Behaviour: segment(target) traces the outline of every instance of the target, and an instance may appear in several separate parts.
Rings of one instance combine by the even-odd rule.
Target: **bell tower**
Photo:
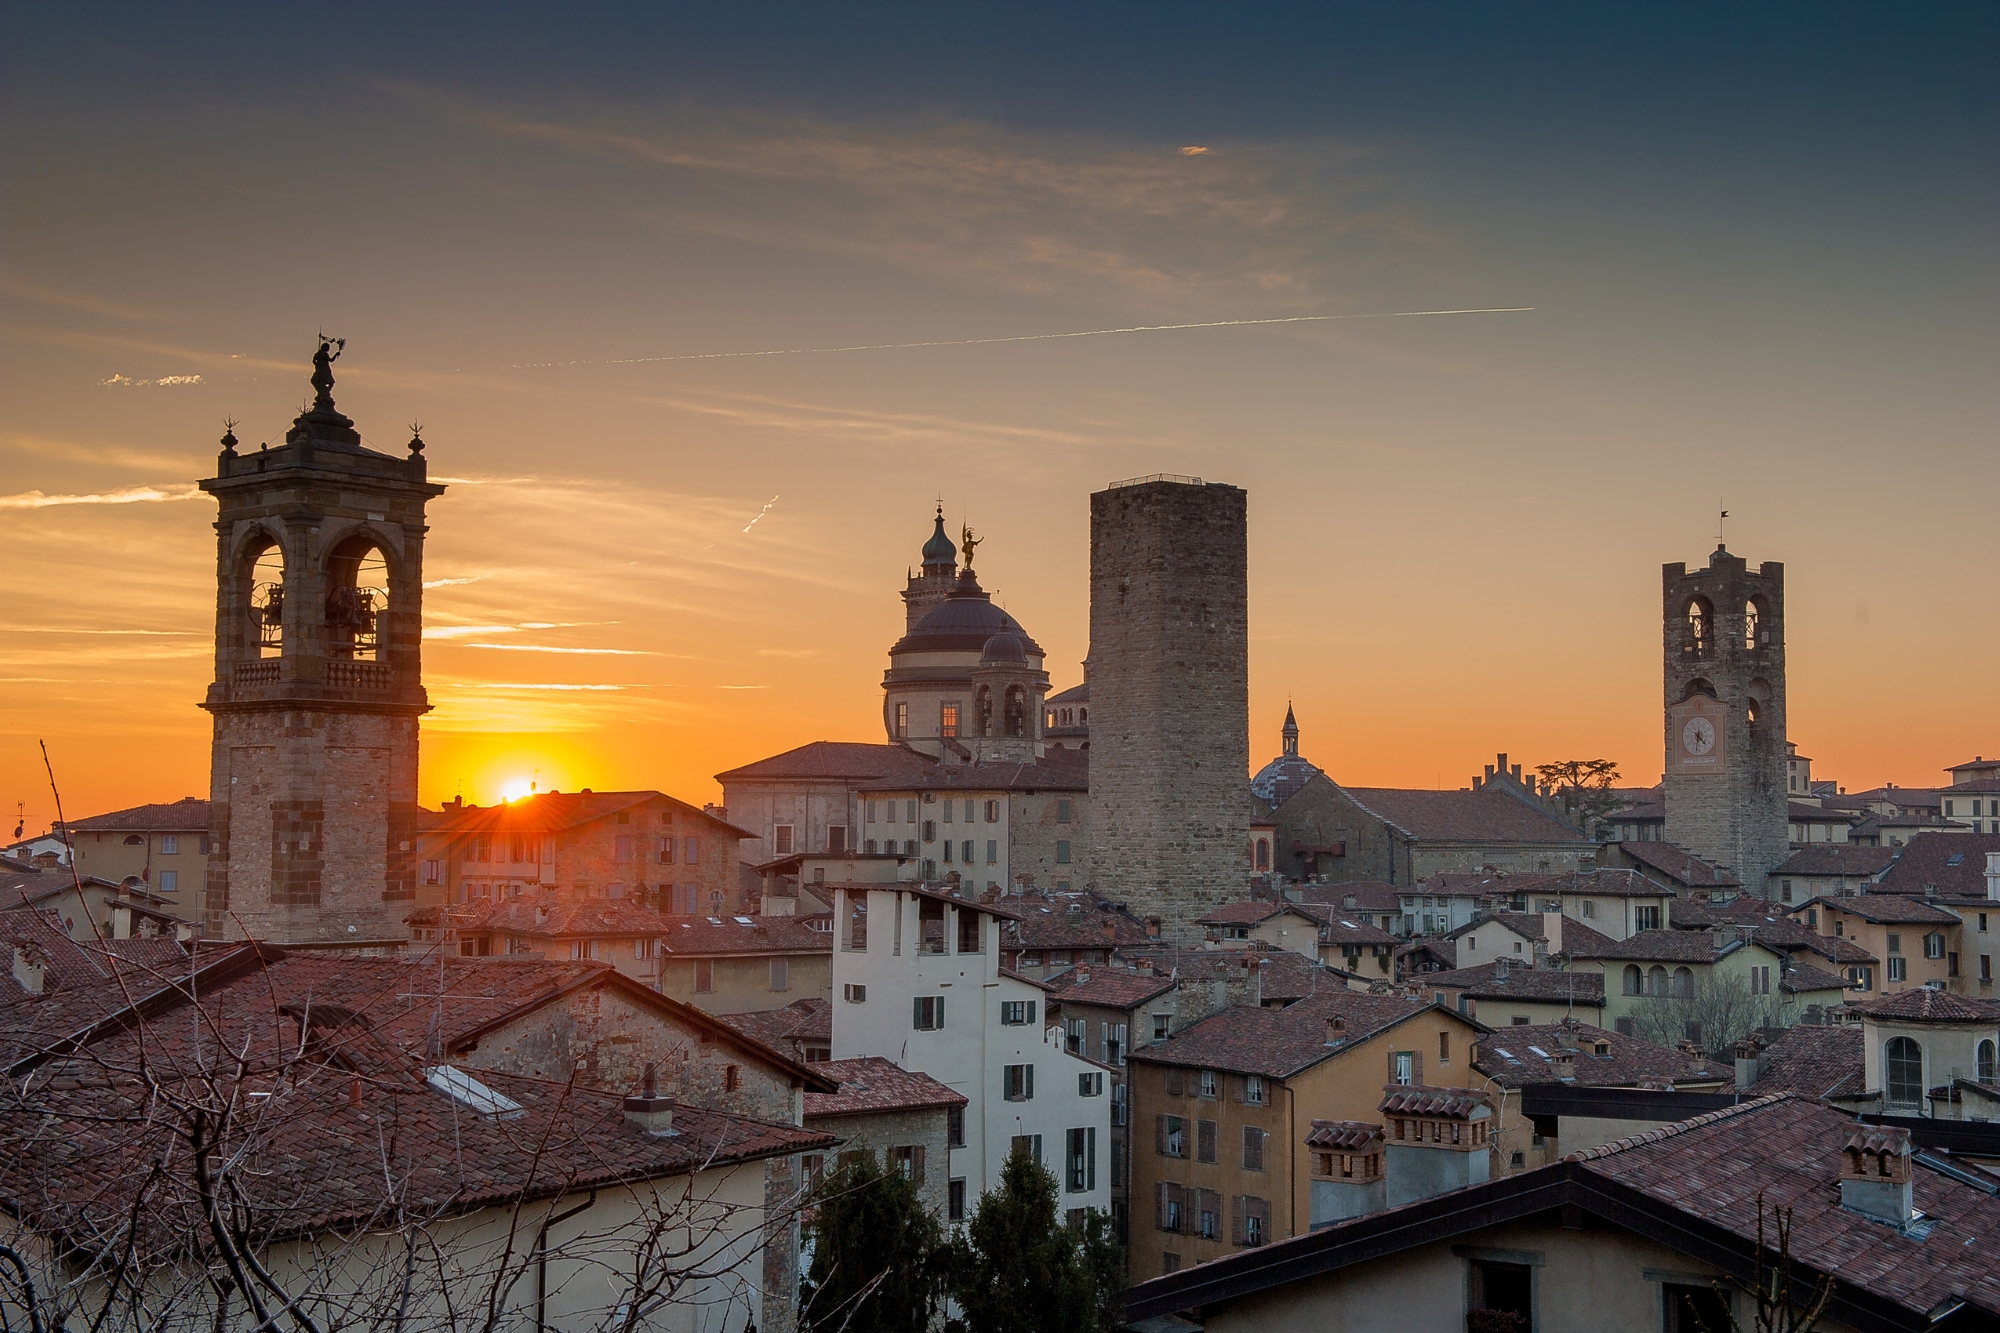
[[[334,407],[332,366],[345,344],[323,338],[313,360],[314,403],[295,420],[282,445],[239,454],[233,428],[223,437],[216,475],[198,483],[219,502],[215,678],[202,705],[214,718],[211,773],[211,853],[206,890],[206,936],[211,939],[253,938],[294,947],[400,947],[408,936],[402,920],[415,898],[418,718],[430,709],[420,668],[422,560],[426,502],[446,488],[429,482],[417,427],[403,458],[364,447],[353,422]]]
[[[1765,561],[1756,572],[1719,544],[1705,569],[1688,570],[1683,562],[1663,566],[1666,839],[1732,872],[1751,895],[1769,896],[1768,877],[1789,855],[1788,824],[1783,564]]]

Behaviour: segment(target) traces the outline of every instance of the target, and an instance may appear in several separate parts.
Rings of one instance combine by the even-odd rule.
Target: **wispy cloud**
[[[155,379],[132,378],[119,373],[114,374],[98,381],[100,386],[119,387],[176,387],[201,385],[204,377],[199,374],[163,376]]]
[[[479,583],[487,580],[489,576],[481,575],[480,576],[452,577],[424,580],[421,585],[425,590],[451,586],[461,586]]]
[[[68,505],[116,505],[203,499],[199,488],[191,484],[182,485],[166,484],[128,487],[113,491],[81,494],[49,494],[39,490],[31,490],[10,495],[0,496],[0,509],[36,509]]]
[[[58,291],[25,283],[0,274],[0,293],[39,304],[132,321],[163,321],[169,317],[164,313],[146,308],[132,306],[83,294]]]
[[[175,631],[144,629],[91,628],[70,628],[55,626],[0,625],[0,633],[33,634],[138,636],[209,637],[205,631]]]

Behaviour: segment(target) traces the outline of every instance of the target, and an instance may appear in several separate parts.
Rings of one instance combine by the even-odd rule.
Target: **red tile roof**
[[[1751,1090],[1756,1097],[1789,1091],[1814,1098],[1857,1097],[1864,1091],[1864,1032],[1859,1024],[1823,1025],[1799,1024],[1782,1032],[1763,1053],[1764,1067]]]
[[[68,822],[70,831],[167,832],[207,832],[210,826],[209,800],[191,796],[169,803],[148,804]]]
[[[1311,1147],[1351,1153],[1364,1153],[1384,1146],[1384,1127],[1378,1123],[1314,1119],[1304,1142]]]
[[[918,790],[943,791],[1087,791],[1090,763],[1086,751],[1051,750],[1039,761],[938,766],[918,773],[899,774],[859,784],[857,791],[870,792]]]
[[[1710,962],[1742,943],[1739,938],[1718,942],[1714,932],[1663,928],[1637,932],[1625,939],[1592,946],[1582,951],[1572,951],[1572,956],[1597,960],[1676,962]]]
[[[851,1115],[947,1108],[968,1105],[968,1098],[926,1074],[902,1069],[889,1060],[878,1056],[817,1063],[815,1070],[841,1082],[838,1094],[805,1093],[804,1106],[807,1122]]]
[[[1046,979],[1044,984],[1052,1002],[1095,1005],[1124,1010],[1132,1009],[1175,987],[1176,982],[1166,975],[1141,973],[1120,967],[1091,966],[1073,968]]]
[[[1905,895],[1868,892],[1853,896],[1821,896],[1800,907],[1816,905],[1830,911],[1836,910],[1858,916],[1871,923],[1888,924],[1930,924],[1945,925],[1958,924],[1961,918],[1952,912]]]
[[[1402,912],[1401,894],[1412,891],[1410,886],[1400,888],[1382,881],[1356,881],[1344,883],[1303,886],[1299,891],[1302,901],[1366,912]]]
[[[1889,850],[1901,853],[1874,888],[1874,893],[1898,893],[1956,899],[1986,899],[1985,867],[1989,853],[2000,852],[2000,834],[1964,833],[1920,833],[1901,848]]]
[[[1002,922],[1001,948],[1010,951],[1105,949],[1127,945],[1143,945],[1152,941],[1145,925],[1123,907],[1078,891],[1049,894],[1033,893],[1004,896],[992,907],[1013,912],[1014,919]]]
[[[620,899],[546,899],[539,896],[515,899],[480,900],[448,907],[438,906],[421,908],[406,915],[405,922],[413,927],[454,929],[460,932],[500,932],[536,938],[605,937],[659,938],[675,919],[632,901]]]
[[[1352,919],[1336,909],[1319,932],[1320,943],[1326,947],[1363,946],[1393,946],[1401,942],[1398,937],[1364,920]]]
[[[1570,1003],[1595,1008],[1604,1006],[1605,978],[1601,972],[1549,967],[1532,968],[1503,960],[1446,971],[1412,974],[1408,983],[1427,992],[1446,990],[1470,995],[1474,1000],[1518,1000],[1545,1003]]]
[[[1734,1067],[1579,1022],[1503,1027],[1478,1039],[1473,1067],[1505,1087],[1564,1081],[1580,1086],[1611,1087],[1706,1085],[1733,1081]],[[1567,1054],[1567,1072],[1556,1061]]]
[[[2000,1026],[2000,1004],[1956,995],[1944,990],[1921,987],[1852,1004],[1852,1008],[1869,1016],[1921,1022],[1971,1024],[1987,1027]]]
[[[1323,914],[1302,903],[1282,902],[1265,899],[1249,899],[1229,903],[1196,920],[1199,925],[1256,925],[1281,914],[1292,913],[1317,922],[1323,919]]]
[[[1283,1008],[1236,1006],[1201,1020],[1165,1041],[1137,1048],[1127,1058],[1132,1062],[1215,1069],[1284,1079],[1357,1045],[1365,1039],[1432,1008],[1410,997],[1363,994],[1343,989],[1325,990]],[[1345,1035],[1340,1046],[1328,1047],[1328,1019],[1335,1014],[1345,1021]]]
[[[1415,1115],[1451,1119],[1470,1119],[1480,1110],[1489,1107],[1489,1099],[1483,1091],[1470,1089],[1432,1086],[1387,1084],[1378,1110],[1385,1114]]]
[[[1670,843],[1659,841],[1628,841],[1620,844],[1621,853],[1645,868],[1667,878],[1674,884],[1693,888],[1740,887],[1740,881],[1701,858]]]
[[[913,777],[931,771],[937,761],[899,745],[818,741],[714,775],[718,782],[726,784],[731,782],[789,779],[863,780]]]
[[[426,831],[442,837],[459,837],[480,832],[553,833],[606,819],[658,800],[674,806],[676,818],[699,819],[719,836],[731,834],[742,840],[758,836],[683,800],[652,790],[605,792],[542,792],[496,806],[446,806]]]
[[[1582,843],[1587,841],[1578,830],[1496,787],[1449,791],[1348,787],[1339,788],[1360,807],[1417,840],[1435,842],[1475,842]]]
[[[813,997],[793,1002],[780,1008],[719,1016],[723,1022],[778,1049],[785,1049],[788,1044],[831,1044],[831,1005],[825,998]]]
[[[775,916],[709,918],[688,916],[670,916],[661,918],[668,924],[660,937],[664,951],[673,956],[754,956],[772,954],[832,954],[833,938],[831,930],[812,930],[808,918]]]

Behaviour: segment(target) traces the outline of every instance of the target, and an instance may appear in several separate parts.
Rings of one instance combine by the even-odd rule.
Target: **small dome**
[[[1006,612],[993,604],[984,593],[960,590],[929,611],[911,631],[890,648],[891,657],[914,651],[941,651],[954,652],[983,651],[994,637],[1006,633],[1019,637],[1022,653],[1039,656],[1043,651]]]
[[[983,646],[981,664],[1026,663],[1026,652],[1020,636],[1012,631],[1002,631],[989,638]]]
[[[922,548],[922,562],[925,566],[940,565],[956,567],[957,547],[946,533],[943,524],[941,505],[936,516],[934,533]]]

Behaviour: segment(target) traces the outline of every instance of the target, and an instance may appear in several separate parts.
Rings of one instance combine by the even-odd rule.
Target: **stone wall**
[[[941,1221],[945,1218],[948,1199],[948,1181],[953,1175],[950,1164],[947,1109],[942,1108],[827,1117],[808,1117],[804,1125],[807,1129],[841,1136],[846,1141],[830,1155],[825,1168],[833,1171],[839,1156],[850,1152],[871,1151],[877,1166],[887,1171],[892,1164],[886,1153],[893,1147],[923,1146],[926,1172],[919,1188],[920,1197]],[[966,1202],[968,1217],[976,1205],[978,1181],[972,1181]]]
[[[1167,938],[1198,939],[1197,918],[1240,895],[1248,873],[1247,542],[1246,493],[1232,486],[1160,480],[1115,486],[1091,496],[1091,880],[1103,896],[1124,901],[1141,917],[1158,917]]]
[[[1731,872],[1753,893],[1769,896],[1768,876],[1790,855],[1786,772],[1786,686],[1782,563],[1766,562],[1753,574],[1742,559],[1718,548],[1707,567],[1689,572],[1682,562],[1663,566],[1663,648],[1666,839]],[[1715,703],[1707,724],[1718,725],[1712,749],[1700,756],[1689,752],[1682,732],[1692,723],[1690,700],[1698,710],[1709,695]],[[1713,612],[1705,642],[1698,644],[1688,622],[1689,604],[1699,597]],[[1754,600],[1758,609],[1756,645],[1748,643],[1745,607]],[[1698,760],[1714,760],[1707,772]]]

